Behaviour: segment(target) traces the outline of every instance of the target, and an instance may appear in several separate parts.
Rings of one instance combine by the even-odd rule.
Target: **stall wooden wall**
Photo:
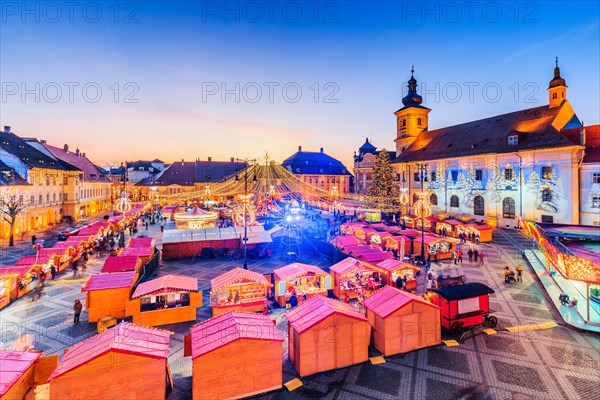
[[[130,287],[125,288],[98,290],[87,292],[86,299],[86,307],[88,310],[88,322],[95,322],[100,318],[111,315],[117,318],[124,318],[126,315],[126,304],[129,298]]]
[[[78,400],[101,399],[134,399],[155,400],[164,399],[166,391],[166,359],[151,358],[137,355],[110,352],[78,367],[60,376],[50,380],[50,400]]]
[[[251,303],[244,305],[243,303],[231,306],[212,306],[212,316],[215,317],[226,313],[231,311],[248,312],[263,312],[263,311],[267,304],[266,297],[265,300],[258,303],[256,302]]]
[[[23,399],[28,391],[34,386],[34,380],[35,362],[15,383],[5,394],[4,396],[0,396],[0,400],[6,400]]]
[[[192,388],[194,400],[212,400],[241,398],[282,388],[282,342],[278,341],[245,339],[240,339],[208,353],[195,358],[193,362],[193,369]]]
[[[290,326],[289,337],[289,348],[290,358],[301,377],[310,375],[320,372],[340,368],[367,361],[370,336],[370,327],[367,321],[361,321],[345,316],[334,314],[306,331],[298,334]]]
[[[133,317],[133,323],[138,325],[147,326],[156,326],[189,321],[195,321],[197,317],[197,308],[202,306],[202,292],[192,292],[190,295],[190,305],[186,306],[142,312],[140,310],[140,298],[126,301],[126,315]]]
[[[373,346],[386,356],[407,352],[421,348],[437,345],[441,343],[440,311],[436,307],[432,307],[425,304],[413,301],[390,315],[384,319],[367,309],[367,318],[374,331],[373,336]]]

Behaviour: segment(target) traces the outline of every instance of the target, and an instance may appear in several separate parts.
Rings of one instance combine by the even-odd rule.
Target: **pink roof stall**
[[[126,315],[126,305],[129,299],[130,291],[137,278],[137,273],[133,271],[126,272],[104,273],[91,276],[82,289],[82,292],[86,292],[86,307],[88,310],[88,322],[95,322],[100,318],[108,316],[112,316],[116,318],[124,318]]]
[[[35,370],[34,365],[37,360],[42,356],[42,352],[26,352],[20,351],[0,350],[0,399],[23,399],[29,390],[34,387],[34,380]]]
[[[150,237],[141,237],[137,238],[130,238],[127,247],[150,247],[150,248],[154,247],[154,239]]]
[[[417,271],[420,271],[420,267],[415,265],[398,260],[394,259],[387,259],[376,263],[378,266],[386,270],[385,274],[383,275],[385,284],[393,286],[396,286],[396,279],[399,277],[403,277],[405,276],[409,279],[413,279]]]
[[[390,286],[386,286],[372,295],[364,301],[366,316],[373,331],[373,346],[386,356],[403,353],[422,348],[441,344],[440,308],[418,296],[397,289]]]
[[[373,263],[364,262],[352,257],[348,257],[329,268],[334,282],[333,288],[335,296],[339,299],[343,299],[347,296],[351,298],[355,298],[361,296],[366,296],[371,292],[384,284],[383,280],[386,270]]]
[[[103,273],[111,273],[118,272],[135,271],[139,273],[141,266],[142,266],[140,258],[136,256],[109,256],[106,260],[101,271]]]
[[[237,312],[229,312],[195,325],[191,329],[191,353],[193,361],[192,390],[194,399],[210,399],[241,398],[282,388],[282,345],[284,338],[268,316]]]
[[[210,304],[212,308],[213,316],[220,315],[230,311],[262,312],[266,306],[267,298],[267,292],[271,285],[269,281],[262,275],[253,271],[243,269],[238,267],[223,274],[211,280]]]
[[[198,292],[198,279],[194,277],[170,274],[172,275],[166,275],[138,284],[131,298],[136,298],[149,295],[158,295],[175,291]]]
[[[81,399],[84,392],[86,398],[94,399],[109,398],[165,399],[168,368],[167,358],[169,351],[170,332],[126,323],[122,323],[114,327],[69,348],[50,377],[50,400]]]
[[[43,254],[38,256],[34,255],[28,256],[23,256],[18,260],[15,263],[15,265],[42,265],[47,263],[53,258],[49,255],[47,254]]]
[[[342,249],[346,247],[353,246],[359,246],[360,242],[353,236],[347,235],[345,236],[337,236],[331,240],[332,244],[338,248]]]
[[[365,317],[348,304],[321,296],[316,296],[287,313],[289,346],[289,357],[301,377],[324,371],[340,368],[367,361],[370,332],[370,327]]]
[[[393,254],[392,253],[380,251],[381,252],[377,252],[362,254],[356,256],[359,260],[371,263],[377,263],[384,260],[391,259],[395,259]]]
[[[332,288],[332,281],[330,275],[317,266],[299,263],[293,263],[274,270],[275,296],[280,306],[284,308],[289,301],[293,292],[299,299],[306,295],[307,299],[319,294],[326,295],[328,289]]]

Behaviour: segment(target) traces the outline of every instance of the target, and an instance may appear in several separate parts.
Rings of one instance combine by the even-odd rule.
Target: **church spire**
[[[555,61],[554,76],[552,80],[550,81],[549,88],[560,86],[566,86],[566,82],[560,75],[560,69],[558,65],[558,57],[556,57]]]
[[[408,94],[402,99],[402,103],[407,107],[415,106],[419,106],[423,101],[421,96],[417,92],[417,81],[414,77],[414,65],[412,65],[411,70],[411,77],[408,81]]]
[[[551,108],[556,107],[561,105],[564,100],[566,100],[566,89],[567,87],[565,79],[561,77],[560,73],[560,69],[558,65],[558,56],[555,60],[554,77],[549,83],[548,92],[549,90],[549,107]]]

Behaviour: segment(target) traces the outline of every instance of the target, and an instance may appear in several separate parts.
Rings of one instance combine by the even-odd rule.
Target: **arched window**
[[[438,205],[438,199],[436,194],[434,193],[433,192],[430,196],[430,201],[431,205]]]
[[[417,125],[420,125],[418,126],[422,125],[422,120],[423,119],[419,118],[417,120]]]
[[[545,202],[552,202],[553,198],[552,193],[550,189],[547,188],[542,191],[542,201]]]
[[[504,172],[505,178],[505,180],[513,180],[514,174],[514,170],[511,168],[505,168]]]
[[[459,207],[459,200],[458,196],[454,195],[452,195],[450,199],[450,206],[453,207]]]
[[[557,99],[557,93],[555,93],[557,92],[553,93],[552,97],[553,99]]]
[[[503,199],[502,203],[503,211],[503,218],[514,219],[515,219],[515,201],[511,198],[508,197]]]
[[[413,193],[413,204],[417,202],[419,200],[419,196],[415,193],[414,195]]]
[[[405,118],[402,122],[402,127],[406,127],[406,120]]]
[[[485,213],[485,202],[482,196],[475,196],[474,201],[473,199],[474,210],[474,214],[483,216]]]

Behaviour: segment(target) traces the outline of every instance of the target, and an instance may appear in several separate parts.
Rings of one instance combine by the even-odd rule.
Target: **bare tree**
[[[5,221],[10,225],[9,247],[14,247],[14,229],[18,215],[25,211],[26,207],[23,193],[7,189],[3,189],[0,193],[0,213]]]

